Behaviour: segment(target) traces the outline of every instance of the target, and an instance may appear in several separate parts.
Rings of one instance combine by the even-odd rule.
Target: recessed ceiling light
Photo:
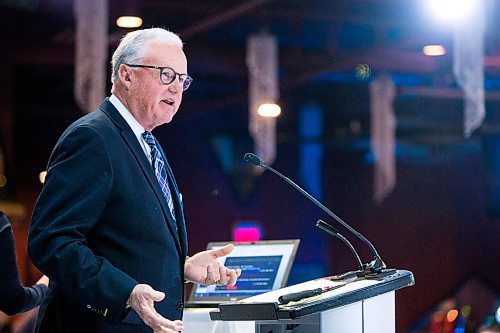
[[[137,16],[120,16],[116,21],[117,26],[123,28],[137,28],[142,26],[143,22],[142,18],[141,18]]]
[[[276,117],[280,115],[281,111],[281,109],[279,105],[272,103],[264,103],[259,106],[257,111],[260,116],[265,117]]]
[[[444,46],[442,45],[427,45],[423,47],[423,54],[427,56],[441,56],[446,54],[446,50]]]

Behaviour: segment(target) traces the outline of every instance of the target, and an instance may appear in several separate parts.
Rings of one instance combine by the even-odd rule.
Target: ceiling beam
[[[398,89],[398,96],[417,96],[437,98],[458,99],[463,99],[463,91],[458,88],[436,87],[430,87],[400,86]],[[500,101],[500,91],[485,91],[485,99],[489,101]]]
[[[179,32],[179,35],[185,40],[192,38],[199,34],[202,34],[220,25],[224,24],[233,20],[240,16],[245,15],[251,12],[257,8],[268,3],[273,0],[255,0],[251,1],[243,0],[241,4],[238,5],[206,19],[202,21],[193,24],[189,27],[184,29]]]

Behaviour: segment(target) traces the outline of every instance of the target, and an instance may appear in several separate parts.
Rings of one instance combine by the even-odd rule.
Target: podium
[[[395,333],[395,291],[415,284],[412,272],[401,270],[391,270],[390,273],[383,273],[378,275],[362,277],[354,277],[340,281],[327,277],[306,282],[235,302],[221,304],[209,314],[212,321],[217,321],[240,322],[238,321],[254,322],[254,333],[261,333],[324,333],[328,332],[343,333]],[[278,298],[283,295],[296,292],[332,286],[334,289],[316,296],[299,301],[283,305],[278,303]]]

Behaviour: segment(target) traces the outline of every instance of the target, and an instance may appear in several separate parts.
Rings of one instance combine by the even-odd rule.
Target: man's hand
[[[137,313],[144,323],[152,328],[155,333],[170,333],[182,331],[184,329],[181,320],[170,321],[159,314],[154,307],[154,303],[163,300],[165,296],[164,293],[155,290],[147,284],[139,284],[134,287],[127,302]]]
[[[205,285],[211,285],[216,284],[221,286],[226,285],[233,286],[241,273],[241,269],[228,269],[217,261],[217,258],[225,256],[230,253],[231,253],[234,247],[231,243],[217,250],[209,250],[198,253],[187,259],[184,268],[184,273],[186,280]]]
[[[44,275],[35,283],[38,284],[42,284],[46,286],[48,286],[49,282],[49,278],[45,275]]]

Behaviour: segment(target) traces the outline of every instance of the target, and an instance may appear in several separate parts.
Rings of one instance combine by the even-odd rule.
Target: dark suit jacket
[[[182,204],[170,167],[168,173],[176,214],[178,230],[172,217],[151,165],[132,130],[107,98],[97,110],[83,117],[74,123],[62,134],[50,157],[45,184],[34,209],[29,236],[29,254],[35,265],[51,279],[48,296],[40,308],[39,321],[39,332],[89,333],[112,332],[151,332],[134,311],[125,310],[126,302],[134,286],[139,283],[145,283],[166,294],[164,301],[155,304],[157,311],[166,318],[173,320],[182,318],[183,282],[183,270],[187,249],[187,243]]]
[[[12,315],[30,310],[40,304],[47,291],[47,287],[41,284],[30,287],[24,287],[21,283],[17,266],[16,260],[14,239],[11,225],[4,213],[0,210],[0,301],[0,310],[9,315]]]

